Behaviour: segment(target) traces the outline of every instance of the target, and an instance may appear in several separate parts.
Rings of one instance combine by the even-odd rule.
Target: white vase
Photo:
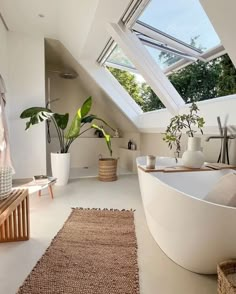
[[[62,186],[67,184],[68,182],[70,170],[70,153],[51,153],[51,162],[52,176],[56,178],[57,178],[56,185],[58,185]]]
[[[188,147],[186,151],[184,152],[182,157],[183,165],[187,167],[194,168],[201,168],[205,160],[203,152],[201,150],[201,138],[199,137],[191,137],[189,138],[188,139]]]

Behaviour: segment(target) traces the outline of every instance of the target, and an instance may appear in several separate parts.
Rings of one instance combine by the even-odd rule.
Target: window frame
[[[127,30],[138,37],[143,46],[145,42],[144,37],[149,38],[149,40],[153,40],[153,47],[159,50],[165,50],[169,52],[171,47],[183,53],[184,58],[169,66],[161,72],[165,75],[165,79],[168,80],[168,75],[197,61],[200,60],[204,62],[208,62],[213,59],[221,56],[226,53],[227,53],[222,44],[203,52],[200,51],[188,44],[169,35],[138,20],[137,19],[151,0],[133,0],[130,5],[128,14],[132,16],[130,17],[124,14],[118,25],[123,32],[126,28],[125,34],[127,34]],[[111,38],[109,39],[110,47],[108,43],[97,60],[99,64],[103,66],[116,45],[116,42],[121,47],[125,54],[127,53],[114,36],[110,34]],[[147,80],[138,67],[138,70],[118,64],[110,63],[112,67],[136,73],[140,72],[144,77]],[[182,97],[180,96],[181,101],[177,102],[177,112],[186,104]],[[162,103],[166,106],[166,109],[173,113],[173,108],[168,106],[161,98]],[[167,44],[168,48],[161,47],[157,43]],[[149,82],[148,83],[154,91],[156,95],[160,97],[153,87]],[[170,104],[177,100],[168,98]],[[135,12],[132,14],[132,6],[135,7]],[[170,53],[177,55],[175,51]],[[150,53],[147,54],[153,59]],[[160,80],[155,83],[161,83]],[[218,99],[216,98],[212,98],[211,100]],[[136,66],[132,60],[130,61]],[[138,8],[135,2],[138,3]],[[156,64],[159,68],[161,67],[157,64]],[[152,110],[155,111],[160,111],[158,110]]]

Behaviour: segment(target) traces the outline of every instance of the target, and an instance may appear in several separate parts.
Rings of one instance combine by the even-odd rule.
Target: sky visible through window
[[[190,45],[194,45],[195,48],[200,48],[203,52],[216,46],[220,44],[220,40],[215,31],[207,16],[198,0],[152,0],[139,18],[139,20],[145,23]],[[195,43],[191,40],[195,37]]]

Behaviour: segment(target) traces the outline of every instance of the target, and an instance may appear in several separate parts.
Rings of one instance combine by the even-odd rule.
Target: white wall
[[[151,154],[157,156],[167,156],[174,157],[174,150],[170,150],[167,144],[163,140],[163,134],[152,133],[141,133],[141,155],[147,155]],[[210,140],[209,142],[205,142],[208,135],[204,135],[202,138],[202,146],[206,161],[213,162],[217,162],[218,157],[220,149],[220,144],[221,144],[220,140]],[[236,164],[236,144],[235,140],[231,140],[229,144],[229,155],[231,164]],[[186,150],[187,146],[187,136],[183,135],[181,139],[181,155]]]
[[[41,36],[31,36],[19,33],[8,32],[7,37],[8,61],[8,109],[8,114],[10,133],[11,148],[14,166],[16,171],[15,178],[31,177],[36,174],[44,174],[46,171],[46,153],[45,130],[44,124],[38,125],[25,132],[25,122],[19,118],[22,111],[27,108],[33,106],[44,106],[45,100],[45,77],[44,54],[44,38]]]
[[[230,57],[236,67],[236,51],[235,28],[235,18],[236,4],[235,0],[220,1],[212,0],[200,0],[201,3],[204,9],[213,25],[213,26],[220,38],[222,43]]]
[[[198,102],[200,110],[199,114],[204,117],[206,123],[205,124],[204,132],[207,134],[219,134],[217,120],[217,116],[220,116],[223,123],[226,119],[228,125],[236,125],[236,117],[235,113],[236,105],[236,95],[228,95],[230,96],[221,97]],[[156,133],[164,132],[172,116],[166,109],[145,113],[137,117],[137,123],[139,126],[139,130],[144,133]],[[188,112],[189,104],[180,109],[179,113]]]

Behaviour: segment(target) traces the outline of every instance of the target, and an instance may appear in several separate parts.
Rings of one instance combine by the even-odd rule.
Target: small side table
[[[55,184],[55,181],[54,181],[43,185],[41,185],[40,191],[39,189],[38,194],[39,198],[41,195],[41,191],[46,188],[48,188],[49,193],[51,197],[52,200],[54,197],[52,187],[53,184]]]
[[[0,243],[6,242],[23,241],[29,240],[30,236],[30,231],[29,208],[29,197],[28,190],[22,189],[17,189],[12,191],[10,195],[5,199],[0,201]]]

